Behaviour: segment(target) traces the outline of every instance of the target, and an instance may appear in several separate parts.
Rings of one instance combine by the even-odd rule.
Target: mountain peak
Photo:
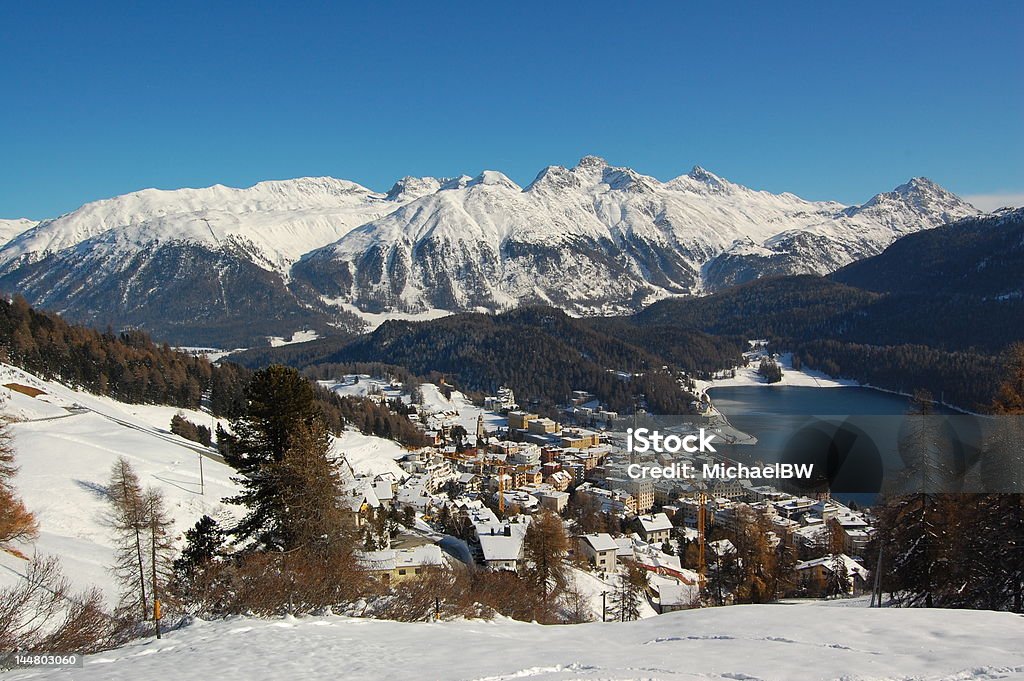
[[[586,155],[580,159],[575,168],[578,169],[597,169],[608,168],[609,166],[608,162],[603,158],[595,155]]]
[[[467,175],[460,175],[460,176],[448,179],[443,182],[438,190],[447,190],[462,189],[468,186],[473,179]]]
[[[405,176],[396,181],[386,196],[386,200],[399,202],[411,200],[434,193],[439,190],[445,180],[432,177],[421,177]]]
[[[282,195],[330,195],[373,194],[373,191],[354,182],[327,176],[305,177],[283,180],[268,180],[259,182],[248,189],[256,192],[265,191]],[[207,189],[218,191],[235,191],[223,185],[215,185]]]
[[[527,187],[524,191],[531,191],[535,189],[549,188],[557,190],[580,186],[579,178],[569,170],[563,166],[557,165],[549,165],[538,173],[536,177]]]
[[[485,170],[467,184],[467,186],[498,186],[518,191],[522,191],[520,187],[508,177],[499,171]]]
[[[930,227],[978,214],[978,210],[953,193],[925,177],[914,177],[890,191],[878,194],[862,205],[850,207],[844,211],[847,216],[861,215],[873,215],[883,223],[894,224],[897,216],[904,216],[897,222],[906,223],[907,219],[918,219]]]
[[[692,179],[709,185],[720,186],[723,184],[723,179],[702,167],[698,165],[694,165],[688,175]]]

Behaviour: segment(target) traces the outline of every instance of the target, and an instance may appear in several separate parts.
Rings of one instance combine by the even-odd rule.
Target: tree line
[[[946,434],[930,416],[932,395],[923,391],[915,395],[908,432],[900,441],[900,452],[914,477],[910,492],[891,491],[877,512],[877,533],[872,544],[872,559],[879,563],[879,594],[888,593],[893,604],[905,606],[978,608],[1024,613],[1024,457],[1024,344],[1013,345],[1007,354],[1006,375],[989,409],[997,418],[978,461],[978,475],[987,492],[975,494],[956,492],[956,452]]]

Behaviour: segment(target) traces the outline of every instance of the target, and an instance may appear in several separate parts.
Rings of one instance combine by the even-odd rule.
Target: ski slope
[[[708,679],[762,681],[933,679],[1024,679],[1024,619],[1013,614],[978,611],[906,610],[802,604],[735,606],[678,612],[634,622],[547,626],[505,620],[431,623],[402,623],[331,616],[262,620],[241,618],[212,622],[197,621],[158,640],[140,640],[122,648],[86,657],[84,669],[11,672],[9,679],[61,679],[119,681],[166,678],[229,681],[257,681],[285,679],[366,681],[384,679],[395,681],[457,680],[462,681],[641,681],[694,681]]]

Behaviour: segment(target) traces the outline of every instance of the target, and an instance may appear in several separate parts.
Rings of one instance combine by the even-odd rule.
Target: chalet
[[[652,544],[656,543],[659,544],[667,541],[670,537],[673,526],[666,514],[662,513],[657,513],[659,514],[639,516],[637,520],[638,529],[644,541]]]
[[[481,488],[481,480],[479,475],[472,473],[462,473],[457,480],[459,488],[463,494],[471,494],[478,493]]]
[[[674,579],[658,579],[652,581],[652,586],[656,593],[653,602],[655,607],[660,614],[697,607],[700,603],[699,588],[696,583],[690,584]]]
[[[798,563],[795,568],[801,584],[813,593],[824,595],[833,572],[840,563],[845,571],[848,584],[847,593],[854,593],[864,589],[868,580],[868,571],[857,561],[845,554],[831,554],[818,558]]]
[[[364,480],[359,482],[353,487],[345,492],[340,500],[342,513],[342,522],[350,528],[357,529],[363,526],[366,521],[366,515],[370,509],[381,508],[381,503],[375,493],[371,484]]]
[[[573,481],[573,476],[569,473],[563,470],[557,470],[543,480],[557,491],[564,492],[570,486]]]
[[[517,571],[524,554],[524,541],[529,522],[529,518],[525,516],[517,516],[509,521],[494,523],[483,523],[474,525],[475,538],[480,550],[480,555],[483,563],[488,569]]]
[[[578,551],[597,569],[605,571],[610,571],[614,569],[618,547],[614,539],[607,533],[584,534],[577,538]]]

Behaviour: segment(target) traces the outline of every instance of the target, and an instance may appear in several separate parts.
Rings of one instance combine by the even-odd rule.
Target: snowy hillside
[[[168,432],[172,415],[181,412],[192,422],[213,427],[217,421],[207,413],[165,406],[128,404],[70,389],[56,382],[44,381],[10,365],[0,365],[0,395],[3,399],[2,413],[17,420],[12,426],[19,472],[13,483],[41,526],[38,541],[18,547],[26,556],[35,551],[60,556],[65,573],[77,587],[99,586],[112,601],[118,591],[107,568],[113,563],[113,537],[102,521],[107,505],[104,488],[117,457],[125,456],[139,475],[142,485],[158,487],[164,494],[179,536],[204,514],[233,518],[239,510],[220,501],[236,492],[232,471],[215,452]],[[333,453],[346,456],[356,474],[373,474],[388,471],[402,473],[393,459],[404,452],[396,442],[347,431],[333,443]],[[0,585],[6,585],[23,573],[25,560],[0,551]],[[199,458],[202,454],[203,488],[200,484]]]
[[[38,223],[35,221],[22,218],[18,219],[0,219],[0,248],[18,235],[34,227]]]
[[[83,244],[79,251],[103,251],[108,255],[134,251],[170,241],[197,243],[212,249],[232,249],[248,254],[257,264],[286,273],[288,266],[308,251],[338,239],[350,229],[393,210],[396,204],[360,185],[343,180],[323,177],[261,182],[244,190],[220,185],[198,189],[161,190],[147,189],[87,204],[72,212],[40,223],[0,250],[0,263],[33,261]]]
[[[381,314],[436,315],[438,310],[498,310],[536,302],[552,304],[578,314],[626,311],[669,295],[709,291],[765,275],[832,271],[850,262],[877,253],[899,236],[977,213],[974,208],[927,179],[916,178],[859,206],[807,201],[787,192],[777,195],[737,185],[700,168],[665,182],[587,155],[573,169],[550,165],[524,189],[496,170],[452,179],[404,177],[383,195],[342,179],[316,178],[263,182],[243,190],[221,186],[170,191],[148,189],[88,204],[68,214],[36,224],[14,220],[0,225],[0,267],[0,289],[24,294],[31,303],[60,311],[73,320],[99,325],[135,325],[178,344],[235,347],[264,343],[266,337],[291,338],[295,332],[330,333],[338,326],[362,331],[355,313],[379,321]]]
[[[870,609],[813,604],[733,606],[680,612],[629,623],[546,626],[505,620],[490,622],[401,623],[340,617],[314,617],[271,620],[239,619],[196,623],[156,640],[145,640],[86,658],[84,669],[10,672],[8,679],[136,680],[164,678],[254,681],[291,678],[312,681],[319,679],[422,681],[446,679],[465,681],[557,680],[658,681],[713,679],[779,680],[854,679],[1024,679],[1024,620],[1014,614],[978,611]]]

